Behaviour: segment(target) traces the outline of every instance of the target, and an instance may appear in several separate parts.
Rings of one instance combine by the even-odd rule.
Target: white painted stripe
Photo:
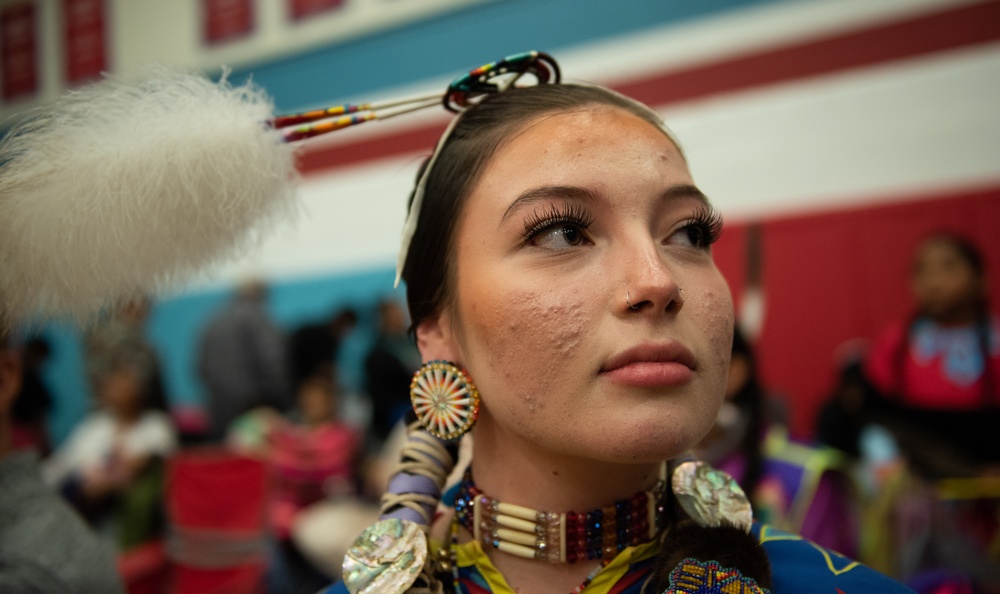
[[[562,52],[557,56],[568,78],[610,84],[641,78],[706,62],[725,59],[776,47],[811,41],[813,39],[892,22],[948,8],[979,3],[983,0],[812,0],[792,0],[744,8],[688,23],[664,25],[644,32],[584,46],[574,51]]]
[[[716,60],[722,60],[779,46],[805,42],[820,37],[894,21],[952,7],[979,3],[981,0],[814,0],[791,0],[739,9],[681,24],[671,24],[598,42],[558,50],[555,55],[559,62],[566,82],[584,82],[613,85]],[[441,110],[432,109],[391,120],[366,124],[351,130],[326,135],[310,141],[310,146],[329,146],[351,144],[362,139],[381,137],[433,123],[444,126],[451,117]],[[419,83],[386,88],[370,96],[330,98],[330,104],[342,102],[374,102],[443,92],[458,73],[454,75],[424,80]],[[305,105],[295,109],[303,111],[327,105]],[[556,51],[551,48],[537,47],[538,51]],[[501,56],[488,56],[483,59],[495,59]]]
[[[878,196],[913,195],[1000,183],[1000,44],[994,44],[776,86],[663,110],[666,118],[685,146],[696,180],[727,216],[742,218],[864,203]]]

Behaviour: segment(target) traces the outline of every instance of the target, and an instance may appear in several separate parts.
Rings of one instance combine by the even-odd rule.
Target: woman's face
[[[432,325],[436,332],[417,332],[425,359],[451,359],[466,367],[483,396],[480,425],[493,424],[508,436],[556,453],[615,462],[650,462],[676,456],[695,444],[707,432],[724,397],[733,325],[733,309],[728,286],[715,266],[708,246],[718,229],[710,208],[693,183],[682,155],[661,130],[620,108],[597,106],[539,117],[514,135],[491,159],[467,200],[455,234],[455,298]]]

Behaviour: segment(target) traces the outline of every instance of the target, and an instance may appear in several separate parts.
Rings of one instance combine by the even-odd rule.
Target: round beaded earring
[[[470,430],[478,418],[480,402],[479,392],[465,371],[449,361],[434,360],[425,364],[415,373],[410,386],[411,401],[417,417],[425,428],[434,435],[444,440],[456,440]]]

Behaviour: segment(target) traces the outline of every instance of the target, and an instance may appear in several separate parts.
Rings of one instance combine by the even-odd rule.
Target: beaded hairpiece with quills
[[[548,54],[532,51],[510,56],[498,61],[483,65],[455,79],[448,87],[444,95],[433,94],[375,103],[337,105],[327,108],[299,113],[279,115],[269,121],[274,128],[281,129],[285,140],[290,142],[313,137],[370,121],[386,119],[415,111],[441,103],[447,110],[458,113],[479,101],[482,97],[505,90],[514,84],[525,74],[533,74],[539,84],[560,82],[560,72],[557,64]]]
[[[536,51],[531,51],[510,56],[481,66],[455,79],[448,87],[443,97],[435,94],[377,103],[340,105],[320,110],[277,116],[271,122],[275,128],[280,128],[286,141],[301,140],[370,121],[386,119],[432,106],[440,102],[449,111],[460,113],[488,95],[498,93],[514,86],[526,75],[533,75],[536,84],[559,83],[561,77],[558,65],[550,55]],[[427,176],[432,169],[442,148],[446,143],[459,118],[454,118],[441,137],[418,182],[402,235],[394,285],[398,286],[422,205]]]

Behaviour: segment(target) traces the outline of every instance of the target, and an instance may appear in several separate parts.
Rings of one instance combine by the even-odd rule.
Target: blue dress
[[[914,594],[913,590],[855,561],[821,547],[799,536],[783,532],[766,525],[755,524],[751,530],[766,551],[771,564],[773,586],[770,594]],[[654,565],[655,555],[627,549],[619,555],[630,555],[626,568],[618,568],[615,580],[595,579],[582,594],[639,594]],[[459,554],[459,580],[462,594],[506,594],[512,591],[495,577],[496,571],[489,565],[485,555]],[[716,584],[674,590],[678,594],[727,594],[744,591],[724,584]],[[325,590],[324,594],[347,594],[347,590],[339,583]],[[615,564],[611,563],[604,571],[615,571]],[[463,557],[470,560],[463,562]]]

